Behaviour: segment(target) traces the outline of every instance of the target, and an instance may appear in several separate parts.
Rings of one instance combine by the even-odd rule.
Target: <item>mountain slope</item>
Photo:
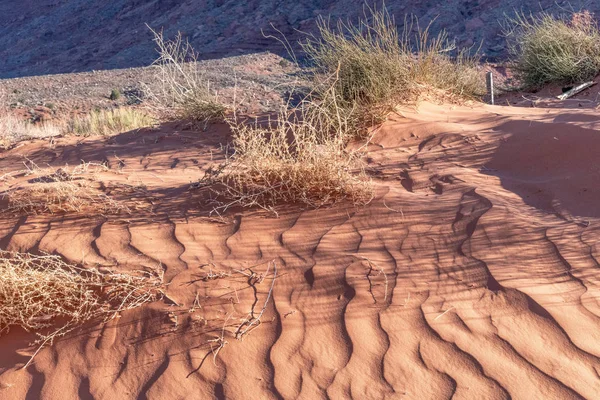
[[[302,36],[297,31],[313,32],[317,15],[354,19],[362,13],[364,2],[360,0],[312,0],[296,1],[252,0],[244,2],[229,0],[195,1],[157,0],[114,0],[110,1],[88,0],[23,0],[0,2],[0,78],[141,66],[151,63],[155,56],[149,30],[145,27],[146,23],[157,29],[163,27],[168,36],[182,30],[205,59],[268,50],[283,51],[277,42],[263,37],[261,30],[269,30],[272,23],[294,42]],[[504,54],[500,23],[504,14],[520,8],[525,11],[544,9],[559,13],[562,3],[546,0],[527,6],[520,0],[501,1],[497,0],[451,0],[444,2],[411,0],[405,1],[391,0],[385,3],[400,24],[406,14],[413,14],[419,17],[423,26],[435,19],[434,31],[444,28],[462,45],[483,45],[483,50],[489,58]],[[593,12],[600,8],[599,4],[591,6]]]

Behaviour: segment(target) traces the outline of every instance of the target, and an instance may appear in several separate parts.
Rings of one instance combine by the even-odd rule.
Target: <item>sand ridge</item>
[[[374,137],[368,153],[368,169],[376,184],[376,196],[369,205],[359,208],[344,204],[309,211],[282,205],[278,218],[257,210],[233,210],[220,219],[212,214],[205,194],[189,188],[220,155],[218,144],[226,139],[226,128],[217,124],[204,133],[185,131],[176,126],[78,142],[65,137],[52,144],[33,142],[4,153],[0,163],[2,174],[22,169],[23,153],[38,165],[60,166],[103,161],[110,169],[96,175],[106,188],[115,183],[138,186],[144,196],[113,192],[114,197],[140,206],[130,215],[0,215],[0,247],[10,250],[55,252],[72,261],[134,269],[161,265],[169,283],[164,302],[150,304],[106,323],[86,326],[42,351],[27,370],[19,370],[32,350],[27,345],[33,336],[15,329],[0,339],[0,399],[109,398],[154,399],[201,398],[332,398],[497,399],[520,398],[597,398],[600,392],[599,267],[600,212],[598,208],[600,169],[594,165],[600,141],[596,128],[600,119],[590,110],[438,105],[426,103],[397,111]],[[2,190],[28,183],[29,177],[15,174],[2,182]],[[260,321],[240,340],[235,338],[261,313]]]

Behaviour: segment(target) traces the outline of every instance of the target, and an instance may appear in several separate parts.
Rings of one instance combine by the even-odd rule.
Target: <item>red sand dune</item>
[[[0,216],[0,247],[7,250],[53,252],[73,261],[135,269],[162,265],[168,285],[166,301],[150,304],[105,323],[88,325],[41,351],[29,368],[19,370],[36,348],[27,347],[33,336],[16,329],[0,339],[0,399],[122,399],[263,399],[278,398],[547,399],[598,398],[600,393],[600,278],[600,164],[600,118],[595,110],[520,108],[495,106],[454,107],[425,104],[395,114],[375,136],[369,152],[369,170],[376,183],[376,198],[362,209],[342,204],[313,211],[282,205],[278,217],[252,210],[232,210],[221,219],[208,216],[204,195],[188,188],[219,155],[218,143],[224,140],[224,127],[214,125],[208,133],[180,131],[174,126],[111,138],[60,139],[52,145],[37,141],[1,154],[1,173],[22,169],[23,154],[40,166],[77,165],[80,161],[108,163],[112,170],[97,175],[108,191],[115,182],[147,185],[144,195],[127,200],[138,209],[128,216],[73,215]],[[234,332],[251,312],[256,317],[266,303],[260,324],[238,341]],[[3,189],[26,184],[27,177],[17,176],[2,183]],[[263,277],[247,277],[251,270]],[[210,272],[221,277],[205,279]]]

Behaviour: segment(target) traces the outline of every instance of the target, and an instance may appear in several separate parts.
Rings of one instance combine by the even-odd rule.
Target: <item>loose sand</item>
[[[1,190],[30,185],[33,177],[16,172],[23,169],[24,155],[41,167],[57,168],[86,162],[105,163],[110,169],[93,175],[102,190],[133,211],[114,215],[77,214],[27,215],[0,214],[0,248],[17,251],[57,253],[74,262],[115,266],[127,270],[162,266],[168,286],[164,302],[150,304],[108,322],[87,325],[41,351],[26,370],[19,369],[36,349],[28,346],[34,336],[15,328],[0,339],[0,399],[208,399],[213,398],[248,399],[292,398],[309,399],[450,399],[549,399],[596,398],[600,397],[600,131],[600,117],[594,109],[441,106],[425,103],[414,109],[402,109],[377,132],[370,147],[368,169],[376,184],[376,197],[363,209],[340,203],[317,211],[282,205],[278,216],[244,209],[210,216],[209,192],[188,189],[220,155],[219,143],[226,141],[226,127],[215,124],[206,133],[182,131],[175,125],[110,138],[58,139],[51,143],[35,141],[0,154]]]

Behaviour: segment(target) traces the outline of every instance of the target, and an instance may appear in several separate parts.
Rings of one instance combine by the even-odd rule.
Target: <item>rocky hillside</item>
[[[268,50],[278,52],[282,50],[276,41],[264,38],[260,30],[269,30],[272,23],[294,42],[302,36],[297,31],[310,32],[314,30],[316,15],[354,19],[362,13],[364,0],[301,0],[297,1],[251,0],[242,2],[234,0],[21,0],[0,2],[0,78],[119,68],[147,65],[152,62],[155,54],[146,23],[155,28],[164,28],[168,36],[182,31],[204,58],[216,58]],[[504,41],[500,35],[501,31],[500,21],[515,10],[564,12],[569,5],[567,1],[542,0],[538,2],[524,2],[520,0],[424,0],[387,0],[387,7],[401,24],[406,14],[415,14],[424,25],[435,19],[434,30],[445,29],[462,45],[481,45],[486,57],[493,58],[504,55]],[[587,2],[591,11],[600,11],[600,2]],[[576,1],[570,3],[576,8]]]

